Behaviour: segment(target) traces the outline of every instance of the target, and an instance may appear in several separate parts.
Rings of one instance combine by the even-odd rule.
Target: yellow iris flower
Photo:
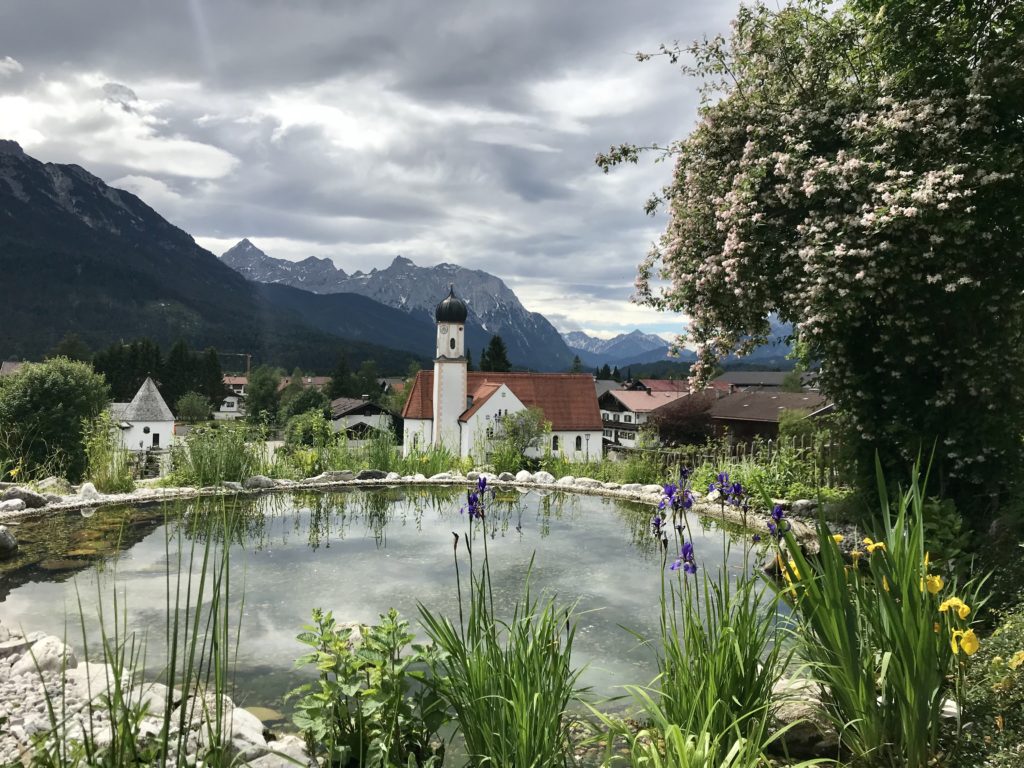
[[[971,608],[964,603],[960,598],[952,597],[943,601],[939,607],[939,612],[946,612],[952,609],[956,611],[960,619],[965,619],[971,614]]]
[[[926,588],[930,594],[935,595],[941,591],[944,585],[944,581],[942,575],[928,575],[921,581],[921,588],[923,592]]]
[[[837,544],[843,543],[842,542],[845,537],[841,534],[833,534],[832,537],[833,541]]]
[[[1021,667],[1024,663],[1024,650],[1020,650],[1015,653],[1011,658],[1009,662],[1009,666],[1011,670],[1016,670]]]
[[[877,550],[881,549],[883,551],[887,549],[885,543],[880,541],[876,542],[869,537],[864,537],[863,542],[865,548],[869,554],[873,554]]]
[[[973,655],[980,647],[980,642],[972,628],[965,630],[956,630],[952,633],[951,642],[951,647],[954,654],[958,653],[961,651],[968,656]]]

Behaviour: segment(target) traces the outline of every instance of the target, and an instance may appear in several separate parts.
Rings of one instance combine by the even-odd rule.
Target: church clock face
[[[450,332],[448,326],[444,325],[445,326],[441,326],[440,331],[441,334],[446,335]]]

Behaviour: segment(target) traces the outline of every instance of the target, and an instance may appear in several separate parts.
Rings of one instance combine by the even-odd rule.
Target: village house
[[[394,415],[384,407],[365,398],[351,398],[341,397],[330,402],[332,425],[335,432],[345,431],[348,439],[358,441],[365,440],[375,432],[385,430],[394,426]]]
[[[652,424],[660,411],[675,402],[687,396],[687,392],[669,388],[638,387],[630,390],[621,389],[606,391],[599,399],[599,403],[603,429],[603,438],[606,445],[630,448],[636,447],[639,429],[648,424]]]
[[[160,393],[154,381],[147,377],[130,403],[112,403],[110,407],[111,415],[116,427],[120,430],[121,446],[128,450],[139,452],[169,448],[174,434],[174,417]]]
[[[463,456],[487,456],[489,443],[500,435],[502,417],[530,408],[539,409],[551,426],[550,442],[529,453],[539,455],[547,451],[574,459],[598,459],[602,456],[601,421],[593,377],[587,374],[558,374],[468,371],[465,353],[465,323],[468,312],[465,302],[456,297],[453,288],[436,309],[436,355],[433,371],[418,371],[403,411],[403,451],[405,455],[433,446],[445,446]]]
[[[824,396],[816,392],[785,392],[778,389],[736,391],[719,399],[711,406],[710,413],[713,430],[716,437],[728,437],[733,443],[744,442],[749,443],[756,438],[773,439],[778,438],[780,417],[785,410],[797,410],[807,413],[809,417],[814,418],[832,410],[832,406]]]
[[[225,375],[223,379],[226,389],[231,393],[227,395],[212,415],[215,420],[236,420],[245,417],[245,406],[246,388],[248,384],[248,377],[240,375]]]
[[[19,361],[4,361],[0,363],[0,378],[11,376],[23,367],[24,363]]]

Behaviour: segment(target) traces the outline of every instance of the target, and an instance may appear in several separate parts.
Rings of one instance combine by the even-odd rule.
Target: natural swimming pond
[[[14,530],[22,546],[17,559],[0,564],[0,622],[68,637],[70,645],[82,649],[78,599],[86,617],[91,649],[96,648],[99,595],[110,618],[114,591],[127,607],[130,629],[147,634],[147,667],[159,671],[166,621],[169,555],[173,572],[179,539],[188,546],[189,520],[227,505],[244,523],[231,549],[232,617],[242,616],[235,699],[239,704],[287,711],[283,695],[302,680],[292,661],[306,650],[294,639],[315,606],[332,611],[340,622],[372,623],[393,606],[418,629],[417,603],[457,617],[452,531],[466,531],[465,492],[459,489],[400,488],[184,501],[164,507],[118,507],[25,520]],[[629,631],[651,638],[657,636],[663,553],[650,531],[651,506],[600,497],[510,490],[499,493],[488,512],[488,548],[497,612],[508,616],[520,595],[533,557],[532,584],[566,603],[578,603],[579,619],[573,660],[586,668],[581,681],[598,696],[618,695],[623,684],[647,684],[656,673],[653,656]],[[693,515],[690,522],[700,563],[712,568],[722,561],[724,530]],[[743,547],[733,547],[728,566],[736,574],[743,568]],[[465,550],[460,550],[465,586]]]

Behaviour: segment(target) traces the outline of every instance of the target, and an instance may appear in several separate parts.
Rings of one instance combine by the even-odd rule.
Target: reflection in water
[[[70,638],[79,638],[77,599],[80,595],[92,647],[98,634],[95,617],[117,590],[127,604],[130,627],[148,637],[147,664],[155,674],[162,665],[168,572],[173,580],[179,540],[185,553],[209,531],[222,539],[224,527],[204,524],[227,512],[238,521],[231,539],[233,615],[241,620],[236,700],[284,710],[283,694],[299,682],[291,663],[303,651],[294,638],[314,607],[332,610],[340,621],[371,622],[392,606],[417,626],[417,604],[454,616],[458,613],[452,558],[452,532],[466,533],[465,491],[455,488],[396,487],[383,489],[183,501],[166,507],[100,509],[88,519],[75,515],[26,520],[17,528],[22,547],[18,560],[0,564],[0,621],[61,635],[67,620]],[[565,603],[576,603],[580,612],[574,657],[586,669],[582,681],[600,695],[614,694],[622,684],[647,684],[656,672],[651,655],[624,627],[648,637],[657,636],[662,554],[650,534],[650,508],[605,498],[556,493],[502,491],[489,506],[486,531],[497,612],[508,615],[520,595],[532,559],[531,583]],[[702,567],[714,568],[722,556],[722,532],[693,518],[690,522]],[[734,548],[729,569],[742,569],[741,553]]]

